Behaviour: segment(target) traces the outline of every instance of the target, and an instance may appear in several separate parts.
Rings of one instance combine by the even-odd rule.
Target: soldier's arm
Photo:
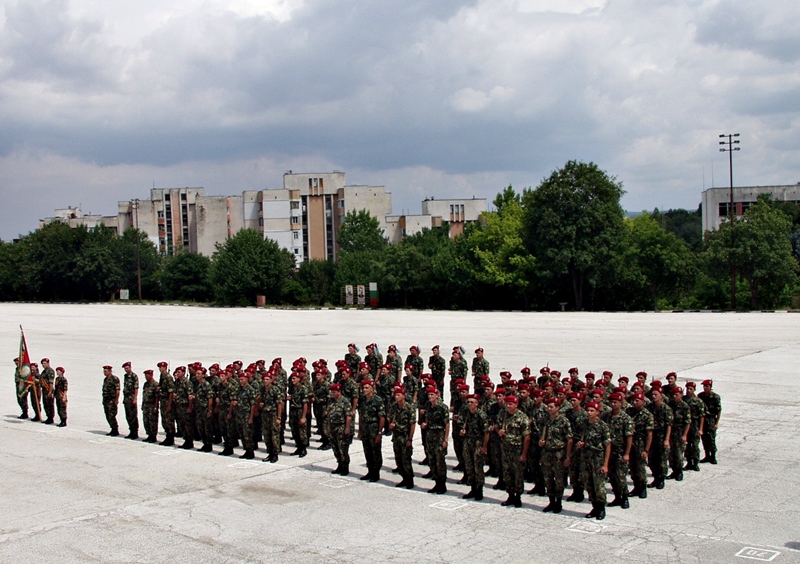
[[[484,435],[483,442],[481,448],[481,454],[485,455],[487,453],[489,440],[490,440],[490,434],[488,430],[484,433]]]
[[[530,443],[530,434],[526,434],[523,439],[522,452],[520,458],[520,462],[525,462],[527,458],[527,454],[529,449]]]
[[[608,472],[608,468],[611,451],[611,445],[610,440],[605,446],[604,456],[604,460],[603,465],[601,469],[601,474],[606,475]]]
[[[681,437],[682,442],[686,442],[688,437],[688,433],[690,429],[691,425],[691,417],[689,417],[686,424]]]
[[[448,437],[450,433],[450,423],[448,420],[445,426],[443,445],[442,445],[446,450],[448,441]]]
[[[277,409],[276,411],[277,421],[280,422],[282,418],[283,410],[283,406],[284,402],[281,401],[277,403]]]
[[[670,439],[669,441],[670,434],[671,436],[672,425],[667,425],[666,428],[665,438],[664,445],[665,448],[669,448],[670,444]]]
[[[629,435],[625,437],[625,450],[623,456],[623,460],[627,463],[630,459],[630,452],[632,445],[632,439],[633,439],[632,435]]]
[[[698,435],[701,436],[703,435],[705,419],[704,415],[700,417],[699,430]]]
[[[648,430],[647,432],[644,451],[643,450],[643,454],[646,458],[649,454],[649,450],[651,449],[652,439],[653,434],[652,430]]]
[[[352,414],[348,413],[346,417],[344,430],[344,434],[346,435],[350,435],[351,433],[351,428],[353,419]]]
[[[412,418],[411,424],[409,429],[409,433],[408,437],[407,442],[409,446],[413,440],[414,434],[415,434],[416,424]]]

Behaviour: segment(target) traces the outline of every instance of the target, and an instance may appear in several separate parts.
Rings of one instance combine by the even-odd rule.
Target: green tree
[[[182,252],[166,260],[161,268],[160,279],[165,299],[172,300],[203,302],[210,301],[213,294],[209,278],[209,271],[212,263],[209,258],[197,253]]]
[[[218,243],[212,259],[210,278],[216,298],[223,303],[237,305],[254,305],[257,295],[264,295],[269,303],[278,303],[282,294],[284,282],[288,279],[294,266],[294,258],[288,251],[281,249],[275,241],[263,238],[258,232],[252,229],[243,229],[223,243]]]
[[[347,285],[367,284],[372,281],[380,282],[383,276],[384,264],[388,247],[388,243],[380,227],[380,221],[365,210],[348,212],[339,228],[337,239],[339,250],[335,276],[335,284],[337,289]]]
[[[654,310],[658,311],[658,300],[661,292],[675,290],[686,285],[694,272],[694,258],[686,243],[674,234],[663,229],[658,223],[656,217],[645,213],[625,222],[628,228],[627,244],[625,247],[628,260],[635,270],[640,273],[650,290]]]
[[[676,235],[678,238],[682,239],[693,252],[698,253],[702,250],[703,242],[701,210],[699,206],[696,211],[691,211],[684,209],[670,209],[665,212],[661,212],[656,208],[651,215],[665,230]]]
[[[88,235],[88,230],[84,225],[73,228],[59,222],[53,222],[23,237],[21,241],[24,251],[20,274],[22,285],[27,296],[34,299],[55,300],[75,300],[82,295],[75,283],[76,264],[81,252],[81,248]]]
[[[24,292],[22,280],[20,274],[23,265],[25,250],[24,243],[0,242],[0,301],[8,301],[22,299],[27,297]]]
[[[81,299],[96,299],[100,301],[108,300],[120,289],[123,279],[123,271],[112,250],[112,246],[116,235],[113,229],[100,224],[88,232],[79,250],[71,276],[79,290]]]
[[[539,276],[553,284],[567,277],[571,286],[575,309],[583,310],[586,285],[597,285],[624,235],[623,212],[619,201],[624,192],[621,183],[600,169],[596,164],[569,161],[564,167],[554,172],[535,189],[524,193],[522,199],[524,210],[524,240],[529,251],[536,259]]]
[[[136,249],[136,240],[138,234],[139,242],[139,262],[141,269],[142,295],[143,299],[160,299],[162,290],[159,284],[159,270],[162,264],[162,259],[154,243],[149,239],[144,231],[128,227],[121,236],[115,237],[111,244],[115,259],[118,263],[122,271],[122,279],[120,287],[129,289],[131,297],[138,297],[138,283]]]
[[[325,260],[313,259],[301,263],[295,277],[304,289],[309,303],[321,306],[328,302],[332,302],[337,300],[336,293],[334,287],[334,281],[336,266],[334,262],[330,260]]]

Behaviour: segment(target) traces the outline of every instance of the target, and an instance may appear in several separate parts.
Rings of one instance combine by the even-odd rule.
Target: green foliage
[[[667,231],[674,234],[685,242],[690,250],[695,253],[700,252],[703,245],[702,222],[701,210],[699,206],[696,211],[691,211],[683,209],[671,209],[665,212],[661,212],[656,208],[651,215],[656,222]]]
[[[388,243],[383,234],[378,219],[372,216],[365,210],[348,212],[339,228],[337,239],[339,250],[335,278],[335,285],[338,291],[342,286],[364,284],[382,279]]]
[[[336,264],[330,260],[322,260],[314,259],[300,264],[299,268],[294,278],[297,282],[304,289],[305,297],[300,303],[312,304],[321,306],[328,302],[332,303],[338,301],[337,289],[334,286],[334,280],[336,269]]]
[[[170,300],[204,302],[210,301],[213,294],[211,285],[209,281],[209,272],[211,265],[211,260],[207,257],[196,253],[184,252],[167,259],[163,264],[160,275],[160,279],[165,299]]]
[[[584,306],[584,295],[587,284],[596,287],[608,273],[607,268],[624,236],[623,211],[620,205],[620,199],[624,192],[621,183],[610,177],[595,164],[569,161],[564,167],[554,172],[535,189],[523,194],[522,201],[524,208],[524,241],[530,253],[536,257],[539,275],[549,284],[563,284],[565,280],[571,285],[574,307],[580,311]]]
[[[222,244],[218,243],[212,261],[209,277],[214,289],[216,299],[222,303],[234,305],[255,305],[256,295],[264,295],[268,303],[280,303],[285,281],[289,279],[294,263],[294,258],[288,251],[281,249],[275,241],[263,238],[258,232],[252,229],[243,229]]]
[[[155,244],[148,238],[145,232],[128,227],[121,237],[113,237],[110,244],[114,257],[122,271],[122,280],[119,287],[130,289],[131,298],[138,298],[137,262],[136,255],[136,246],[137,234],[139,241],[139,262],[141,266],[142,294],[142,299],[159,299],[162,291],[159,282],[159,271],[162,261]]]

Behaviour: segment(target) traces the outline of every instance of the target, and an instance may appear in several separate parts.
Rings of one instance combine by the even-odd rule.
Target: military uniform
[[[63,374],[57,375],[54,383],[56,408],[60,421],[59,426],[67,426],[67,413],[68,401],[67,397],[68,387],[68,382],[66,378]]]
[[[55,371],[49,366],[41,371],[40,379],[42,394],[42,402],[46,416],[46,423],[53,423],[53,419],[55,415],[54,400],[54,391]]]
[[[687,442],[684,441],[684,432],[691,423],[691,410],[688,404],[682,400],[678,401],[673,401],[671,405],[673,412],[673,422],[670,440],[669,461],[669,465],[672,471],[669,477],[681,482],[683,475],[684,453],[686,449]]]
[[[584,500],[583,465],[583,450],[573,450],[569,468],[567,472],[573,489],[572,493],[566,500],[571,501],[580,502]],[[563,413],[570,423],[573,435],[576,440],[581,440],[585,428],[588,422],[587,414],[585,410],[581,409],[577,411],[571,408]],[[567,401],[564,405],[568,405]]]
[[[110,435],[114,436],[118,435],[118,426],[116,417],[118,409],[117,400],[117,395],[120,390],[120,383],[117,376],[110,374],[104,378],[102,389],[102,399],[106,418],[111,430]]]
[[[700,430],[707,412],[704,402],[697,396],[691,397],[687,395],[684,400],[690,408],[691,423],[687,439],[685,455],[687,462],[685,469],[694,470],[699,470],[698,464],[700,459]]]
[[[228,379],[223,385],[220,393],[219,414],[220,427],[224,444],[224,449],[221,454],[226,456],[233,453],[233,448],[238,445],[238,437],[239,435],[235,410],[232,405],[234,401],[237,401],[240,385],[237,377],[233,376]]]
[[[638,411],[633,407],[628,410],[629,417],[631,417],[634,431],[630,458],[630,467],[631,477],[634,484],[633,494],[646,497],[647,465],[647,459],[642,455],[646,451],[648,434],[652,432],[654,428],[654,419],[650,410],[644,407]]]
[[[471,369],[474,381],[473,383],[475,390],[479,389],[478,383],[481,376],[489,375],[490,369],[490,364],[488,360],[484,357],[480,359],[476,356],[473,360]]]
[[[507,493],[512,497],[511,501],[518,508],[521,504],[519,498],[524,488],[524,469],[525,463],[520,460],[522,453],[526,451],[524,444],[525,440],[530,434],[530,422],[527,416],[521,411],[517,410],[513,415],[506,414],[502,422],[501,429],[505,432],[501,439],[502,451],[502,463],[504,479]]]
[[[198,380],[195,395],[194,405],[195,421],[198,439],[203,442],[202,452],[211,452],[214,435],[213,424],[214,415],[213,410],[213,391],[210,383],[206,379]]]
[[[175,393],[174,404],[175,414],[178,430],[184,439],[184,445],[181,447],[190,448],[187,446],[193,442],[194,413],[190,407],[190,400],[189,395],[193,395],[193,387],[190,380],[185,377],[175,379]]]
[[[444,379],[446,368],[447,368],[445,359],[440,355],[430,355],[428,366],[430,370],[431,376],[439,390],[440,394],[443,398],[444,386]]]
[[[476,499],[482,498],[482,491],[485,481],[484,472],[485,456],[482,452],[486,435],[489,430],[489,423],[488,418],[483,410],[477,409],[474,414],[470,412],[468,406],[464,405],[459,412],[460,427],[464,430],[463,445],[463,457],[465,473],[467,482],[474,491]]]
[[[581,440],[584,446],[579,450],[583,451],[583,481],[588,496],[593,506],[593,512],[589,515],[596,516],[601,520],[604,516],[604,508],[607,500],[605,483],[606,477],[601,471],[605,461],[605,453],[607,445],[611,443],[611,435],[608,425],[598,418],[593,424],[587,421],[582,433]],[[602,517],[597,514],[602,508]]]
[[[329,398],[330,383],[323,378],[321,381],[315,376],[313,387],[314,398],[313,411],[317,427],[317,431],[320,436],[321,442],[321,448],[327,449],[330,444],[328,433],[328,425],[326,419],[326,409]]]
[[[413,470],[411,457],[414,448],[406,443],[412,440],[411,432],[416,420],[416,414],[413,405],[405,401],[401,409],[395,402],[393,413],[393,423],[394,425],[392,437],[393,447],[396,464],[399,470],[400,475],[403,479],[401,483],[408,488],[413,487]]]
[[[406,357],[405,364],[412,366],[412,373],[414,377],[418,380],[420,379],[424,370],[424,362],[422,358],[419,354],[410,354]]]
[[[174,377],[166,371],[160,375],[158,387],[160,403],[162,427],[166,433],[166,438],[161,444],[166,446],[170,446],[174,444],[175,430],[175,407],[174,403],[175,385]]]
[[[377,440],[381,433],[381,419],[385,417],[385,404],[383,398],[374,393],[371,398],[364,397],[359,407],[359,437],[362,441],[368,472],[367,476],[370,481],[378,481],[379,473],[383,462],[381,448],[381,443]]]
[[[716,465],[716,454],[717,450],[716,443],[716,435],[718,422],[721,415],[721,397],[712,390],[708,394],[704,391],[696,395],[703,401],[706,407],[706,416],[702,438],[702,443],[705,455],[701,462],[710,462]]]
[[[284,403],[284,398],[282,393],[278,386],[273,383],[269,388],[265,388],[261,400],[263,404],[261,415],[262,421],[262,435],[267,451],[269,455],[268,460],[275,462],[280,448],[280,424],[278,418],[278,408]]]
[[[466,383],[468,374],[468,365],[466,360],[461,357],[456,361],[451,358],[449,362],[450,378],[450,397],[452,402],[454,397],[457,395],[456,386],[457,388],[456,380],[461,379]],[[475,392],[479,394],[479,388],[474,388]]]
[[[554,419],[548,415],[542,430],[544,441],[541,463],[547,493],[551,501],[550,510],[555,512],[560,511],[561,499],[563,495],[565,478],[564,465],[568,443],[574,437],[568,420],[563,415],[559,415]]]
[[[154,380],[145,380],[142,389],[142,408],[143,424],[145,432],[147,436],[146,442],[155,442],[158,431],[158,383]]]
[[[337,400],[331,399],[328,405],[327,411],[330,433],[331,444],[337,463],[338,474],[345,475],[349,474],[349,466],[350,462],[349,449],[353,439],[352,412],[351,408],[353,404],[343,395]],[[346,425],[348,417],[351,418],[350,425]]]
[[[534,405],[529,416],[531,423],[531,443],[527,460],[527,467],[532,479],[534,486],[528,493],[532,494],[545,495],[546,493],[541,463],[543,448],[538,444],[541,437],[541,430],[549,416],[543,404],[537,407]]]
[[[366,362],[369,367],[370,374],[373,379],[376,378],[383,364],[383,356],[378,352],[376,351],[371,354],[369,353],[365,355],[364,362]]]
[[[138,419],[137,406],[134,402],[136,401],[136,394],[139,388],[139,384],[138,375],[132,372],[126,372],[123,378],[123,404],[125,411],[126,420],[129,428],[129,434],[127,438],[137,439],[138,435],[139,424]]]
[[[628,463],[624,459],[628,438],[633,436],[634,432],[633,419],[622,409],[619,414],[615,416],[611,412],[603,419],[610,429],[611,449],[608,471],[608,478],[616,499],[623,508],[628,508],[628,489],[627,485]]]
[[[248,385],[240,385],[236,399],[237,403],[236,410],[236,422],[245,452],[240,458],[250,459],[254,458],[254,450],[255,450],[252,415],[252,409],[256,402],[257,397],[254,389]]]
[[[664,481],[667,475],[669,452],[664,445],[665,441],[669,438],[669,433],[673,420],[673,411],[665,401],[658,405],[654,402],[649,407],[653,416],[654,423],[651,450],[649,457],[649,465],[655,481],[650,485],[659,489],[664,488]]]
[[[291,395],[289,404],[290,408],[289,423],[296,450],[296,454],[302,454],[304,449],[308,447],[308,428],[307,424],[310,414],[308,408],[306,411],[306,422],[302,423],[304,406],[309,405],[308,390],[302,383],[299,382],[291,391]]]
[[[445,485],[447,470],[445,461],[446,449],[443,445],[447,440],[446,432],[450,419],[449,408],[440,400],[433,405],[428,405],[425,416],[427,434],[426,439],[428,447],[429,467],[436,485],[437,493],[446,493]]]

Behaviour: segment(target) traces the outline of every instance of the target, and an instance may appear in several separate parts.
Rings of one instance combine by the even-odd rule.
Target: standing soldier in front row
[[[157,382],[153,379],[153,369],[144,370],[145,382],[142,387],[142,406],[143,424],[145,432],[147,436],[144,441],[150,443],[154,443],[157,441],[158,425],[158,402],[159,398]]]
[[[654,422],[653,437],[649,459],[650,468],[653,475],[653,481],[647,486],[659,489],[664,488],[667,471],[673,418],[672,409],[664,402],[661,387],[655,385],[651,388],[652,402],[648,407],[652,413]]]
[[[586,404],[587,421],[581,437],[576,446],[582,452],[583,472],[583,481],[588,496],[592,504],[593,510],[585,517],[600,520],[605,519],[606,491],[605,480],[608,473],[608,468],[611,451],[611,438],[608,426],[599,418],[600,410],[600,405],[593,401]]]
[[[175,394],[175,382],[167,367],[167,363],[163,361],[158,363],[160,374],[158,387],[160,403],[162,426],[167,437],[159,444],[163,446],[170,446],[174,445],[175,431],[175,410],[174,406]]]
[[[278,462],[278,455],[280,448],[280,429],[284,400],[283,394],[280,387],[275,382],[274,374],[271,370],[263,375],[263,381],[264,385],[262,391],[261,403],[262,435],[268,454],[264,461],[272,463]]]
[[[186,367],[180,366],[174,370],[175,378],[175,414],[179,432],[185,440],[181,448],[186,450],[193,449],[194,421],[194,414],[192,406],[194,397],[193,390],[193,386],[190,380],[186,378]]]
[[[55,399],[57,412],[60,419],[59,427],[67,427],[67,410],[68,400],[67,396],[68,388],[68,382],[64,374],[65,371],[63,367],[58,367],[56,370],[57,375],[54,383],[55,393]]]
[[[716,434],[721,413],[721,397],[712,390],[713,381],[709,379],[702,381],[703,391],[697,395],[705,404],[706,408],[706,418],[701,437],[705,456],[699,463],[706,463],[717,464],[716,455],[717,450],[716,443]]]
[[[483,498],[484,476],[484,467],[489,441],[489,425],[488,418],[485,412],[478,408],[480,397],[477,393],[467,397],[466,404],[459,412],[459,420],[461,428],[459,432],[463,441],[463,456],[465,475],[471,491],[461,497],[465,499],[474,499],[480,502]]]
[[[199,450],[202,452],[212,452],[213,437],[214,395],[210,383],[206,381],[205,373],[202,369],[198,369],[195,374],[197,382],[194,398],[195,424],[197,431],[198,438],[202,441],[203,445]]]
[[[44,424],[53,424],[55,412],[54,407],[54,387],[55,373],[51,366],[48,358],[43,358],[41,361],[43,369],[40,376],[43,407],[47,417]]]
[[[426,440],[428,444],[429,467],[436,485],[427,493],[442,494],[446,493],[446,481],[447,469],[445,461],[450,427],[450,418],[449,409],[440,398],[438,388],[434,385],[429,386],[426,390],[429,402],[422,427],[427,430]]]
[[[524,487],[524,472],[530,440],[530,421],[526,415],[518,409],[519,397],[510,395],[505,397],[505,405],[506,415],[502,420],[498,433],[501,439],[503,473],[508,497],[501,505],[507,506],[522,507],[521,497]]]
[[[653,436],[654,421],[652,413],[645,406],[645,395],[641,392],[635,392],[631,397],[633,406],[627,411],[632,420],[634,433],[630,458],[630,466],[631,476],[634,486],[630,492],[630,496],[637,496],[643,499],[647,497],[647,464]]]
[[[407,402],[406,391],[401,385],[394,389],[393,395],[395,403],[392,420],[388,427],[392,432],[393,448],[397,467],[403,480],[395,486],[414,489],[414,477],[411,459],[412,453],[412,444],[416,423],[416,413],[412,404]]]
[[[239,378],[239,385],[238,394],[235,401],[231,402],[231,409],[235,409],[235,415],[239,433],[245,452],[240,458],[245,459],[254,459],[254,449],[255,451],[253,425],[254,419],[257,408],[256,401],[256,393],[253,387],[249,385],[247,374],[246,372],[241,372]]]
[[[19,358],[14,358],[15,370],[14,377],[15,381],[16,395],[19,407],[21,408],[21,414],[17,419],[28,419],[28,402],[29,388],[26,377],[21,374],[21,367],[22,363]]]
[[[342,395],[342,386],[339,382],[330,386],[331,400],[327,407],[327,416],[329,425],[331,444],[337,463],[337,467],[332,473],[344,476],[348,475],[350,462],[349,449],[353,437],[352,430],[353,415],[351,402]]]
[[[471,370],[474,381],[473,389],[477,390],[479,387],[478,383],[481,376],[488,376],[490,371],[490,365],[488,360],[484,356],[484,349],[480,347],[475,350],[475,357],[473,360]]]
[[[700,452],[699,450],[700,438],[703,434],[706,410],[705,405],[702,400],[695,395],[696,384],[690,381],[686,383],[686,394],[684,400],[690,408],[691,418],[691,423],[687,440],[685,455],[687,463],[683,470],[688,470],[699,471]]]
[[[231,371],[227,370],[221,376],[222,386],[219,401],[219,412],[220,428],[223,435],[224,449],[219,455],[224,456],[231,456],[234,452],[234,447],[238,445],[238,433],[235,410],[233,403],[237,400],[239,389],[239,382],[237,377],[233,376]]]
[[[367,379],[361,382],[363,398],[359,406],[359,420],[358,437],[362,442],[368,473],[360,479],[376,483],[380,478],[380,471],[383,462],[381,448],[382,430],[385,424],[385,407],[383,399],[374,393],[374,383]]]
[[[544,508],[543,512],[561,513],[562,508],[562,499],[564,487],[565,469],[569,467],[572,451],[573,437],[569,421],[560,413],[558,399],[551,397],[546,400],[546,406],[549,417],[545,420],[541,433],[539,444],[543,449],[541,463],[546,489],[550,503]]]
[[[432,354],[429,358],[428,366],[431,376],[439,390],[441,396],[443,397],[444,391],[444,379],[446,368],[447,368],[445,359],[440,354],[440,349],[439,345],[435,345],[432,349]]]
[[[683,471],[684,455],[686,448],[689,430],[691,426],[691,411],[687,403],[683,401],[683,389],[678,386],[674,386],[671,390],[672,398],[673,419],[672,432],[670,440],[669,464],[672,471],[667,479],[683,480]]]
[[[107,436],[119,436],[118,427],[116,416],[118,408],[118,403],[120,391],[120,386],[119,379],[112,372],[112,366],[106,364],[103,368],[105,378],[102,387],[102,397],[105,414],[108,423],[111,429]]]
[[[122,366],[125,372],[123,380],[123,403],[125,410],[126,419],[129,429],[129,434],[124,438],[131,439],[137,439],[139,426],[138,419],[137,404],[139,385],[138,375],[131,371],[131,362],[127,361]]]
[[[608,505],[609,507],[618,506],[625,510],[629,508],[627,477],[634,430],[633,421],[627,413],[622,410],[623,394],[619,392],[614,392],[608,397],[611,404],[611,411],[606,413],[604,421],[609,426],[611,445],[611,455],[608,462],[608,470],[607,475],[615,497]]]

